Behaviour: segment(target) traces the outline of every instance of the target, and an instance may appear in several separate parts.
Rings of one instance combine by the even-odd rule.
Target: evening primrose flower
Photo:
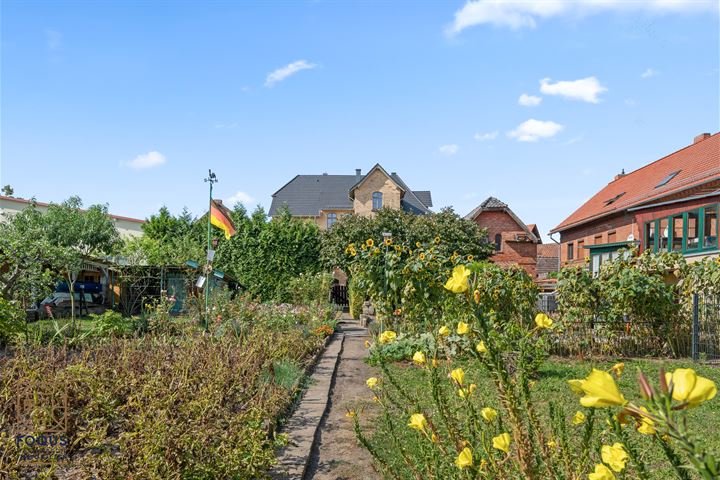
[[[466,334],[470,331],[470,327],[467,323],[460,321],[457,325],[457,326],[456,330],[457,334],[462,335]]]
[[[477,385],[475,384],[470,384],[468,388],[464,389],[462,388],[458,390],[458,394],[461,398],[465,398],[470,396],[474,391],[477,387]]]
[[[378,379],[375,377],[371,377],[366,380],[366,384],[370,389],[374,389],[377,385],[378,383]]]
[[[460,469],[462,469],[473,466],[473,460],[472,453],[469,447],[465,447],[460,453],[456,459],[454,463]]]
[[[450,329],[446,326],[442,326],[438,331],[438,333],[442,336],[447,336],[451,334]]]
[[[508,432],[500,434],[492,439],[493,448],[500,450],[508,454],[511,441],[512,440]]]
[[[639,433],[647,435],[653,435],[656,433],[656,429],[654,427],[655,422],[648,417],[642,415],[640,422],[640,426],[636,429]],[[640,406],[640,410],[648,414],[648,410],[644,407]]]
[[[450,376],[459,386],[463,386],[464,376],[465,374],[462,368],[458,368],[451,371]]]
[[[426,419],[422,413],[416,413],[411,415],[410,419],[410,423],[408,423],[408,426],[419,431],[424,431],[427,425]]]
[[[602,464],[596,464],[595,469],[593,473],[588,474],[588,480],[616,480],[616,478],[612,471]]]
[[[622,443],[616,443],[611,446],[607,445],[603,445],[601,449],[601,457],[603,462],[616,472],[620,472],[624,469],[626,464],[629,459],[629,456]]]
[[[481,414],[482,418],[489,422],[492,422],[497,416],[497,411],[494,409],[490,407],[483,407],[485,408],[481,409]]]
[[[546,446],[550,448],[554,448],[558,445],[557,444],[554,440],[550,440],[546,442]]]
[[[614,373],[618,378],[622,375],[625,366],[623,362],[619,362],[614,365],[610,368],[610,371]]]
[[[412,358],[413,362],[418,365],[422,365],[426,363],[426,358],[424,353],[420,351],[416,351]]]
[[[348,410],[345,417],[352,418],[356,417],[357,414],[356,413],[354,410]]]
[[[586,417],[583,412],[577,410],[572,420],[573,425],[579,425],[585,422],[586,418]]]
[[[444,287],[454,293],[462,293],[468,290],[468,278],[471,274],[470,270],[463,265],[457,265],[453,270],[451,278],[445,283]]]
[[[379,342],[382,344],[386,344],[391,343],[395,340],[397,336],[395,332],[390,330],[389,330],[382,332],[379,338]]]
[[[672,381],[673,387],[672,397],[678,402],[688,402],[688,407],[691,408],[715,397],[717,390],[715,383],[711,380],[697,375],[693,369],[686,369],[680,368],[671,373],[666,373],[666,380],[669,385]]]
[[[575,379],[571,379],[573,380],[568,380],[568,383],[570,387],[573,392],[580,395],[584,394],[582,387],[583,380]]]
[[[479,304],[480,302],[480,294],[479,290],[474,290],[473,295],[474,300],[476,304]]]
[[[553,325],[553,322],[551,318],[546,315],[546,314],[542,312],[537,314],[535,318],[535,322],[538,328],[542,329],[549,328]]]
[[[477,345],[476,347],[476,351],[480,353],[487,353],[487,351],[488,351],[484,341],[480,341]]]
[[[571,388],[575,385],[579,385],[579,387],[585,395],[580,400],[581,405],[585,407],[603,408],[604,407],[624,405],[627,402],[618,388],[614,380],[610,374],[604,371],[593,369],[586,379],[581,380],[579,384],[575,383],[571,383]]]

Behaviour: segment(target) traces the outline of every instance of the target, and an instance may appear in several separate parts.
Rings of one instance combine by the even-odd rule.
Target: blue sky
[[[413,189],[431,189],[436,207],[452,205],[463,216],[490,194],[506,202],[524,221],[548,232],[623,168],[629,171],[689,144],[696,134],[719,131],[719,20],[716,2],[678,0],[637,2],[508,2],[483,0],[475,2],[344,2],[336,1],[278,2],[127,2],[2,2],[2,35],[0,184],[12,184],[17,196],[57,202],[77,193],[87,203],[109,203],[112,213],[143,218],[165,205],[177,213],[185,206],[200,215],[208,202],[205,178],[209,167],[217,173],[216,198],[237,198],[269,208],[271,194],[296,174],[350,174],[380,162],[388,171],[397,171]]]

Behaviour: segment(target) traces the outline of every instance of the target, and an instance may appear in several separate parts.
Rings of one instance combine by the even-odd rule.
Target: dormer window
[[[608,200],[605,201],[605,206],[608,206],[614,203],[615,202],[625,194],[627,192],[623,192],[616,195],[612,198]]]
[[[382,208],[383,206],[383,196],[382,192],[377,191],[372,193],[372,209],[374,210],[378,210]]]
[[[655,188],[659,188],[667,184],[668,183],[676,176],[682,171],[680,170],[673,172],[666,176],[660,183],[655,186]]]

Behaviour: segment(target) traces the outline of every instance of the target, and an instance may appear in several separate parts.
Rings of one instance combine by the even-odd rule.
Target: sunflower
[[[370,238],[368,239],[367,239],[365,243],[367,247],[373,247],[374,245],[374,240]]]

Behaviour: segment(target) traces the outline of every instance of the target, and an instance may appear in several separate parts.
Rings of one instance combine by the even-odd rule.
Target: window
[[[659,241],[658,250],[668,250],[668,246],[669,228],[668,229],[669,221],[667,218],[662,218],[659,223]]]
[[[718,248],[718,213],[720,209],[720,205],[712,204],[693,210],[654,220],[645,224],[645,249],[652,249],[652,251],[676,251],[684,253],[697,253]]]
[[[378,210],[382,208],[383,206],[383,194],[380,192],[374,192],[372,195],[372,209],[374,210]]]
[[[718,208],[716,204],[712,206],[707,206],[704,208],[703,223],[703,248],[716,247],[718,246]]]
[[[603,242],[602,237],[602,235],[596,235],[594,238],[594,243],[595,245],[604,243]]]
[[[577,243],[576,253],[576,257],[579,259],[583,259],[585,254],[584,249],[584,240],[579,240]]]
[[[573,260],[574,254],[574,244],[572,243],[568,243],[567,248],[567,260]]]
[[[501,251],[502,239],[502,237],[500,233],[499,233],[495,235],[495,251]]]
[[[656,249],[655,242],[655,221],[653,221],[645,224],[645,249],[651,251]]]
[[[679,215],[672,218],[672,250],[677,251],[683,251],[683,215]]]
[[[615,243],[616,241],[616,232],[614,231],[610,232],[608,232],[607,244],[608,243]]]
[[[327,228],[333,227],[332,226],[335,222],[336,224],[337,218],[337,214],[335,213],[328,213],[327,216]]]
[[[658,184],[654,187],[657,188],[662,187],[672,180],[676,175],[680,173],[681,169],[677,171],[673,172],[668,175]]]
[[[608,206],[616,201],[620,198],[626,193],[624,192],[623,192],[616,195],[612,198],[608,200],[605,201],[605,206]]]
[[[686,249],[689,250],[697,249],[699,246],[699,212],[697,211],[687,212],[686,227]]]

